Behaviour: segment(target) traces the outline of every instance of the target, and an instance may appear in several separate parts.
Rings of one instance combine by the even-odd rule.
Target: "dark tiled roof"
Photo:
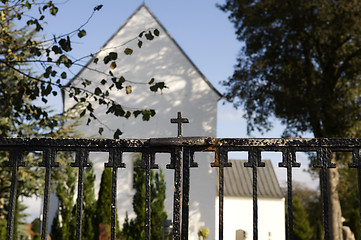
[[[224,167],[224,196],[245,197],[252,197],[252,191],[253,179],[252,168],[244,167],[245,160],[230,160],[232,167]],[[282,192],[274,171],[271,161],[267,160],[263,160],[265,167],[257,167],[258,185],[258,197],[269,198],[283,198]]]

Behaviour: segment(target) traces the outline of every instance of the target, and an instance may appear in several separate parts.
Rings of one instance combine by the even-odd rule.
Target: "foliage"
[[[105,167],[103,171],[101,179],[97,202],[96,203],[95,218],[94,222],[95,236],[99,236],[102,239],[106,239],[110,237],[111,215],[111,210],[112,188],[112,168]],[[116,213],[116,236],[120,236],[120,229],[118,220],[118,216]]]
[[[41,224],[40,226],[41,222],[40,224],[40,218],[35,218],[31,223],[31,230],[35,233],[40,233],[41,228],[40,230],[40,228]]]
[[[141,162],[141,156],[134,162],[133,177],[133,187],[136,191],[133,197],[133,209],[137,218],[129,220],[128,215],[126,215],[125,221],[123,225],[122,237],[127,240],[144,239],[145,237],[145,213],[146,191],[146,177],[145,170],[136,166],[139,166]],[[151,194],[151,239],[162,239],[162,221],[167,219],[167,214],[164,210],[164,206],[165,196],[166,187],[163,174],[161,168],[159,172],[154,172],[152,169],[150,174]]]
[[[307,213],[305,209],[302,205],[300,199],[296,196],[295,195],[292,201],[293,203],[293,216],[294,220],[293,224],[294,238],[296,240],[310,240],[312,236],[312,230],[309,222]]]
[[[112,185],[112,169],[110,168],[104,168],[101,178],[100,186],[98,195],[98,199],[96,205],[96,213],[95,228],[95,232],[96,236],[99,236],[101,232],[100,233],[100,228],[104,225],[108,225],[108,227],[111,223],[111,207]],[[108,229],[105,226],[104,230]],[[109,231],[108,234],[110,234]]]
[[[203,237],[205,239],[208,237],[209,233],[209,229],[207,228],[200,228],[198,232],[198,236]]]
[[[135,50],[126,47],[126,43],[122,45],[120,52],[107,52],[101,63],[109,66],[109,71],[104,72],[105,79],[79,79],[79,85],[65,84],[72,78],[71,74],[74,67],[83,67],[78,61],[88,59],[98,62],[97,53],[85,57],[73,58],[71,54],[73,41],[86,36],[85,27],[95,13],[101,9],[102,5],[96,6],[89,18],[85,23],[73,31],[66,34],[55,35],[48,39],[45,29],[47,19],[51,16],[56,16],[60,10],[53,1],[1,0],[0,7],[0,137],[58,137],[71,136],[71,127],[63,127],[64,120],[75,114],[88,117],[88,123],[93,120],[97,120],[91,102],[96,102],[107,107],[107,113],[120,117],[142,116],[143,121],[155,115],[154,109],[128,109],[109,97],[109,90],[124,91],[130,95],[130,82],[120,76],[116,76],[111,70],[116,69],[116,61],[121,54],[131,55]],[[60,201],[60,208],[59,213],[62,217],[62,239],[71,239],[74,235],[74,220],[71,216],[75,212],[73,200],[76,176],[72,168],[64,165],[52,173],[56,179],[65,179],[63,184],[57,184],[57,194]],[[41,155],[36,153],[30,153],[25,161],[32,167],[19,169],[18,197],[23,196],[41,195],[44,176],[44,171],[35,164],[40,161]],[[50,108],[44,107],[38,103],[41,101],[46,104],[51,96],[57,96],[60,90],[75,101],[76,105],[67,112],[55,115]],[[0,219],[6,215],[7,200],[10,186],[11,168],[2,167],[0,171],[0,201],[5,203],[0,206]],[[150,41],[159,35],[159,31],[155,29],[146,29],[137,36],[129,41],[137,41],[140,49],[144,41]],[[157,91],[167,87],[162,83],[152,81],[148,83],[150,91]],[[9,154],[5,152],[0,152],[0,165],[8,160]],[[102,82],[102,87],[91,88],[92,82]],[[121,131],[118,129],[114,130],[114,138],[119,138]],[[99,133],[103,132],[99,127]],[[129,85],[124,88],[125,83]],[[109,82],[109,86],[104,83]]]
[[[248,130],[252,131],[256,127],[262,129],[268,129],[271,125],[268,119],[273,116],[280,118],[287,127],[289,133],[310,131],[314,133],[315,137],[331,137],[354,136],[354,126],[360,123],[360,78],[361,70],[358,66],[361,62],[360,32],[361,20],[359,13],[361,2],[357,1],[277,1],[273,0],[251,1],[237,1],[227,0],[225,4],[221,6],[222,10],[230,13],[229,18],[235,25],[237,38],[244,43],[234,74],[224,85],[228,87],[226,96],[227,100],[232,101],[236,107],[244,106],[246,111],[245,116],[248,121]]]
[[[50,236],[52,240],[62,240],[62,229],[60,225],[59,212],[60,211],[57,211],[52,222],[52,224],[50,232]]]
[[[320,195],[317,190],[311,189],[298,182],[293,182],[293,192],[292,190],[293,198],[293,210],[294,232],[295,238],[300,239],[309,239],[316,240],[323,239],[322,216],[322,207],[320,199]],[[287,215],[285,220],[288,220]],[[287,198],[287,195],[284,196]],[[286,193],[286,189],[284,192]],[[288,214],[286,211],[286,215]]]
[[[25,230],[27,229],[26,217],[29,215],[24,212],[27,208],[28,207],[23,204],[22,204],[18,197],[16,200],[16,203],[14,217],[14,236],[13,234],[14,239],[22,239],[28,237],[29,233]]]
[[[0,239],[6,239],[6,229],[7,223],[6,219],[2,218],[0,218]]]
[[[360,218],[359,211],[359,207],[358,186],[357,181],[354,180],[358,178],[357,175],[357,169],[350,169],[344,166],[342,166],[339,171],[340,173],[340,182],[338,188],[339,189],[341,206],[343,211],[343,216],[345,219],[344,225],[349,226],[351,230],[354,234],[356,239],[361,239]]]
[[[1,74],[18,75],[10,81],[0,81],[0,104],[1,108],[0,132],[6,130],[11,123],[21,125],[24,120],[34,120],[48,127],[49,132],[59,125],[58,119],[54,119],[48,110],[34,104],[33,100],[40,100],[46,104],[50,96],[58,96],[59,89],[77,104],[80,116],[87,116],[89,122],[93,120],[98,120],[94,113],[92,102],[96,102],[101,105],[105,105],[107,109],[107,114],[112,114],[117,117],[129,118],[133,113],[134,117],[141,115],[144,121],[155,115],[154,109],[135,109],[128,108],[110,98],[110,91],[123,91],[127,94],[131,94],[129,90],[134,83],[127,80],[122,76],[118,76],[111,71],[117,67],[116,62],[121,55],[131,55],[135,50],[127,47],[127,42],[138,41],[138,47],[141,49],[143,41],[150,41],[159,35],[159,31],[155,29],[145,29],[141,33],[120,46],[117,52],[106,52],[99,62],[99,52],[77,58],[72,56],[73,42],[86,37],[86,32],[85,28],[95,13],[101,10],[102,5],[96,6],[85,23],[66,34],[55,34],[49,39],[46,30],[46,20],[51,16],[56,16],[60,10],[54,1],[19,0],[21,1],[3,0],[0,3],[0,13],[1,17],[0,28],[0,62]],[[104,79],[76,79],[72,69],[79,67],[85,67],[80,63],[86,59],[91,60],[95,63],[107,65],[109,69],[104,72]],[[162,82],[151,82],[149,86],[149,91],[157,91],[166,87]],[[72,74],[78,84],[67,84]],[[121,131],[118,129],[114,130],[114,137],[119,138]],[[43,70],[35,73],[28,68],[30,67]],[[93,83],[103,83],[95,88]],[[95,69],[89,69],[93,71],[100,71]],[[99,127],[99,133],[103,132]],[[129,87],[124,87],[125,83]]]
[[[96,202],[94,190],[94,186],[95,178],[94,169],[92,168],[86,168],[84,174],[84,180],[83,199],[82,232],[82,239],[87,240],[94,240],[95,238],[94,227],[93,229],[94,223],[94,218],[96,210]]]
[[[40,239],[41,237],[40,230],[41,232],[41,225],[40,218],[35,218],[31,223],[31,229],[33,236],[32,234],[32,238],[33,240],[36,239]]]
[[[73,222],[72,219],[77,216],[74,214],[74,205],[75,185],[77,177],[76,168],[70,166],[70,160],[72,159],[70,153],[61,153],[64,160],[59,163],[61,163],[56,172],[55,179],[58,179],[60,181],[56,181],[56,194],[58,198],[59,202],[59,210],[58,215],[54,216],[57,218],[53,220],[54,229],[55,233],[51,233],[58,238],[59,227],[61,230],[61,239],[72,239],[72,232],[74,227],[72,226]],[[61,227],[56,225],[58,223],[55,221],[60,221],[59,216],[61,216]]]
[[[248,132],[256,129],[261,131],[271,129],[270,117],[278,117],[286,127],[284,134],[285,137],[301,134],[305,132],[312,132],[315,137],[360,137],[361,90],[361,70],[359,66],[361,62],[361,29],[360,1],[304,1],[300,0],[290,1],[263,0],[259,1],[239,0],[228,0],[220,8],[224,11],[230,13],[229,18],[236,28],[237,38],[244,43],[241,54],[238,58],[233,76],[222,83],[227,87],[226,100],[233,102],[234,107],[245,107],[245,117],[248,123]],[[329,196],[329,209],[330,214],[329,229],[330,238],[339,236],[341,231],[341,209],[336,187],[338,183],[338,169],[329,168],[327,183],[330,187]],[[339,166],[341,162],[339,158],[332,158]]]

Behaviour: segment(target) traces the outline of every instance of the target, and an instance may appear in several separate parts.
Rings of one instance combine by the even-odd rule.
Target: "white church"
[[[188,118],[190,123],[183,126],[183,136],[207,136],[216,137],[217,109],[217,103],[220,99],[221,95],[198,69],[145,4],[141,5],[106,43],[96,57],[100,59],[97,65],[91,61],[72,81],[71,85],[79,85],[79,79],[87,79],[99,81],[104,78],[104,72],[108,72],[109,66],[105,66],[101,60],[110,52],[119,52],[120,57],[116,60],[117,67],[113,70],[113,74],[122,76],[127,80],[138,84],[132,84],[132,93],[127,95],[125,91],[110,91],[110,97],[120,103],[125,109],[146,108],[155,109],[156,115],[148,121],[142,121],[141,117],[127,119],[114,117],[110,114],[105,114],[105,107],[94,104],[95,114],[100,121],[111,129],[121,129],[124,133],[121,138],[142,138],[177,137],[177,126],[169,123],[171,118],[175,118],[178,112],[182,112],[183,117]],[[195,160],[199,166],[191,169],[189,239],[198,240],[198,232],[200,228],[209,228],[208,240],[218,239],[218,225],[217,168],[211,168],[210,164],[214,159],[214,155],[210,153],[196,153]],[[233,161],[234,167],[225,171],[224,239],[231,240],[236,238],[236,232],[244,231],[244,236],[239,234],[236,239],[252,239],[252,196],[251,175],[246,175],[248,170],[241,166],[240,161]],[[269,163],[265,172],[264,192],[260,194],[259,203],[259,239],[266,240],[274,239],[281,240],[285,239],[285,208],[282,194],[271,164]],[[132,174],[134,155],[124,155],[125,169],[119,169],[118,176],[118,187],[117,206],[120,225],[122,225],[127,211],[130,218],[134,217],[132,210],[132,196],[135,192],[132,188]],[[173,199],[173,178],[174,170],[166,169],[165,165],[170,163],[170,156],[166,154],[157,154],[156,162],[163,170],[167,186],[165,208],[168,214],[168,219],[172,219]],[[97,178],[95,193],[97,193],[100,179],[107,157],[100,153],[90,155]],[[144,40],[140,50],[137,45],[137,41],[128,41],[147,29],[159,29],[160,35],[151,41]],[[77,128],[83,133],[83,137],[99,137],[97,123],[93,121],[90,126],[82,125]],[[148,82],[153,78],[158,82],[164,82],[167,87],[161,93],[150,92]],[[70,108],[74,103],[65,94],[64,99],[64,109]],[[113,132],[105,128],[102,137],[113,138]],[[125,48],[134,49],[133,55],[124,56],[123,52]],[[97,84],[91,84],[95,90]]]

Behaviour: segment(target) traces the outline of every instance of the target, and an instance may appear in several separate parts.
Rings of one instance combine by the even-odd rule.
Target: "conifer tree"
[[[300,199],[296,196],[294,196],[292,200],[293,206],[293,222],[294,240],[310,240],[312,236],[313,233],[309,222],[307,213],[305,209],[302,205]]]
[[[93,240],[95,236],[94,229],[94,220],[96,205],[95,195],[94,188],[95,177],[94,170],[93,168],[86,168],[84,174],[84,183],[83,200],[82,231],[82,239],[85,240]]]
[[[133,209],[137,218],[129,220],[128,215],[126,215],[125,221],[123,225],[122,236],[125,239],[129,240],[144,239],[145,237],[145,216],[146,184],[146,179],[145,170],[137,166],[141,163],[141,156],[134,162],[133,177],[133,187],[136,191],[133,197]],[[167,220],[167,214],[164,210],[164,206],[165,196],[166,187],[163,174],[161,168],[159,172],[151,171],[151,239],[159,240],[162,239],[162,220]]]
[[[50,229],[50,234],[51,240],[63,240],[62,235],[62,229],[60,225],[59,216],[59,211],[57,211],[52,222],[51,231]]]
[[[65,240],[66,239],[71,239],[72,233],[72,218],[75,217],[76,219],[76,215],[73,215],[75,189],[75,185],[77,176],[76,168],[70,167],[70,156],[67,155],[63,157],[69,159],[62,162],[61,166],[57,169],[56,174],[57,184],[56,188],[56,192],[59,202],[59,212],[58,214],[61,218],[61,239]],[[57,215],[55,220],[59,221],[58,216]],[[54,229],[58,231],[57,227],[54,226]],[[51,233],[54,235],[56,233]]]
[[[111,207],[112,185],[112,169],[110,168],[104,168],[102,175],[101,180],[98,196],[98,199],[96,205],[96,214],[94,226],[95,231],[95,235],[98,236],[101,234],[105,234],[109,236],[110,236],[111,213]]]

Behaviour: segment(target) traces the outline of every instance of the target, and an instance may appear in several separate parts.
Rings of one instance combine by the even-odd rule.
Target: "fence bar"
[[[358,154],[358,165],[357,169],[358,177],[358,189],[359,197],[358,195],[359,199],[359,213],[360,219],[359,226],[361,230],[361,160],[359,150],[357,150]]]
[[[47,238],[48,219],[49,203],[50,190],[51,174],[51,170],[52,164],[55,164],[56,156],[56,151],[50,148],[48,148],[43,151],[43,161],[38,165],[46,168],[44,187],[44,195],[43,212],[42,223],[41,236],[41,240],[46,240]]]
[[[181,211],[181,194],[182,188],[181,184],[182,180],[182,158],[183,148],[177,148],[174,153],[174,156],[172,156],[174,159],[173,164],[174,162],[174,188],[173,209],[173,240],[180,240],[181,238],[181,231],[180,233],[181,225],[181,217],[180,219]]]
[[[223,222],[224,222],[223,218],[224,200],[224,168],[222,164],[221,166],[219,166],[219,204],[219,240],[223,240]]]
[[[181,237],[182,235],[182,240],[188,240],[188,236],[189,218],[189,202],[190,182],[190,151],[188,150],[184,150],[183,153],[183,171],[182,175],[183,179],[182,192],[182,230]]]
[[[323,200],[323,211],[324,233],[324,239],[326,240],[330,240],[329,227],[329,187],[327,183],[327,179],[329,178],[329,173],[328,168],[330,164],[329,164],[331,161],[332,153],[330,149],[322,148],[317,152],[317,159],[318,157],[317,163],[313,166],[316,167],[321,168],[321,192]]]
[[[263,167],[266,165],[265,164],[261,162],[261,153],[259,150],[251,149],[248,153],[248,162],[245,162],[244,165],[246,167],[252,167],[253,173],[253,238],[254,240],[258,240],[258,200],[257,179],[257,167]]]
[[[115,240],[116,238],[116,218],[117,202],[116,204],[117,196],[117,176],[118,168],[120,167],[124,169],[125,165],[122,161],[122,152],[117,150],[113,150],[109,152],[109,159],[108,163],[104,163],[105,167],[112,167],[112,189],[111,210],[111,240]]]
[[[113,164],[112,171],[112,190],[111,209],[111,240],[115,240],[116,238],[116,213],[117,205],[116,201],[117,191],[117,176],[118,168],[114,165]]]
[[[76,238],[77,240],[81,240],[82,232],[82,219],[83,199],[83,188],[84,184],[83,181],[84,167],[89,167],[88,162],[88,157],[89,153],[86,149],[81,149],[76,152],[76,162],[71,164],[74,167],[78,167],[78,185],[77,206],[77,217],[76,234]]]
[[[295,167],[301,167],[300,163],[296,163],[296,158],[295,151],[288,148],[286,150],[282,152],[283,156],[282,162],[279,163],[279,167],[285,167],[287,170],[287,213],[288,211],[287,220],[287,234],[288,238],[286,239],[293,239],[294,234],[293,233],[293,194],[292,173],[292,168]]]
[[[257,185],[257,168],[255,167],[252,168],[253,174],[253,238],[254,240],[258,240],[258,208]]]
[[[24,165],[23,160],[23,151],[19,151],[19,149],[13,149],[10,151],[9,162],[9,166],[12,166],[12,172],[11,189],[9,202],[9,206],[7,220],[7,240],[13,240],[14,228],[14,223],[15,211],[17,195],[18,173],[18,167]]]
[[[288,221],[287,227],[288,233],[288,239],[293,239],[293,197],[292,190],[293,192],[292,175],[292,164],[293,154],[288,151],[287,151],[286,155],[287,167],[287,188],[288,200],[287,198]]]
[[[349,168],[357,168],[358,182],[358,194],[359,204],[359,217],[360,215],[361,216],[361,158],[360,153],[360,149],[355,149],[352,153],[352,159],[353,159],[352,163],[349,163]],[[361,230],[361,217],[360,218],[359,226]]]
[[[145,232],[146,240],[150,240],[151,238],[151,179],[150,175],[151,169],[151,164],[150,155],[148,152],[142,154],[143,158],[143,162],[145,162],[146,183],[146,188],[145,217],[146,217],[145,222]]]

